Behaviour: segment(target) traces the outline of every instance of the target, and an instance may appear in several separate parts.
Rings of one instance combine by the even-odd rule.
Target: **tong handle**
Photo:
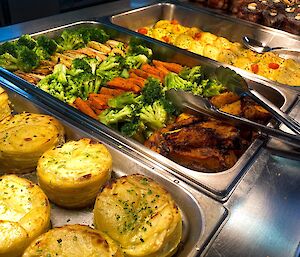
[[[267,136],[271,136],[276,138],[280,140],[296,146],[296,147],[300,147],[300,137],[299,135],[295,135],[276,129],[257,123],[242,117],[240,117],[223,112],[217,109],[213,110],[220,115],[223,118],[229,121],[233,121],[241,125],[245,125],[259,131],[263,134]]]
[[[283,112],[276,106],[266,98],[256,91],[252,90],[247,92],[248,97],[249,96],[267,110],[273,115],[275,119],[284,124],[290,129],[297,134],[300,134],[300,124],[294,119],[288,115]]]

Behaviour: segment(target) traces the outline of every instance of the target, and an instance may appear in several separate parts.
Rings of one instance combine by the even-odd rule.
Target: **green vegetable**
[[[196,82],[198,84],[200,84],[203,79],[203,76],[201,66],[194,66],[193,68],[185,67],[179,74],[180,77],[184,79],[193,83]]]
[[[88,43],[90,41],[96,41],[102,43],[106,42],[109,38],[109,35],[102,29],[95,27],[83,27],[79,29],[78,28],[78,33],[81,34],[83,39],[85,43]]]
[[[143,107],[139,115],[142,121],[149,127],[153,130],[156,130],[161,128],[164,127],[168,119],[168,115],[164,107],[160,102],[161,101],[157,101],[152,104],[154,105],[148,105]]]
[[[30,50],[34,49],[37,44],[37,43],[33,38],[32,39],[30,35],[26,34],[22,35],[17,41],[17,45],[20,46],[24,46],[30,49]]]
[[[98,67],[96,71],[96,75],[102,78],[103,84],[104,84],[116,77],[120,76],[122,69],[121,65],[122,57],[120,56],[110,56],[102,62]]]
[[[79,88],[78,88],[76,84],[72,83],[72,81],[68,80],[67,73],[67,69],[65,65],[61,64],[57,64],[54,68],[54,69],[53,73],[40,80],[37,86],[43,90],[49,93],[55,97],[59,99],[68,103],[72,103],[80,94],[81,93]]]
[[[109,107],[120,109],[125,107],[127,105],[136,104],[140,104],[141,96],[137,96],[137,95],[131,92],[126,92],[113,98],[109,99],[108,104]]]
[[[217,95],[219,95],[223,90],[224,92],[225,87],[220,83],[216,80],[212,80],[206,79],[208,80],[204,80],[201,82],[201,86],[203,89],[202,95],[205,97],[211,97]]]
[[[43,35],[36,38],[38,39],[36,40],[38,47],[43,49],[45,51],[50,55],[54,54],[57,48],[57,45],[55,41]]]
[[[3,53],[5,54],[0,55],[0,66],[8,70],[13,71],[17,70],[18,68],[18,59],[13,56],[12,55],[8,53]]]
[[[151,49],[143,45],[143,43],[140,39],[132,37],[130,40],[129,44],[128,55],[137,55],[141,54],[146,56],[147,58],[151,59],[153,54],[153,53]]]
[[[142,54],[140,54],[133,56],[129,56],[125,57],[124,64],[125,67],[129,69],[133,69],[131,68],[137,69],[141,67],[142,65],[143,64],[148,62],[148,59],[146,55]]]
[[[8,53],[14,57],[17,57],[17,47],[15,42],[6,42],[0,45],[0,55],[2,55],[6,53]]]
[[[57,42],[59,46],[58,51],[62,52],[62,51],[75,49],[75,50],[85,46],[85,42],[82,36],[78,31],[74,30],[64,30],[60,37],[60,38],[57,39]]]
[[[165,79],[164,84],[167,90],[172,89],[180,89],[186,91],[192,91],[193,89],[193,88],[197,87],[197,84],[195,82],[193,83],[182,78],[177,74],[175,73],[169,72],[165,77]]]
[[[155,101],[159,99],[163,96],[161,83],[160,82],[159,80],[151,77],[149,77],[146,82],[145,85],[142,90],[142,94],[144,99],[144,102],[147,104],[151,104]]]
[[[130,121],[134,114],[134,110],[128,105],[125,106],[125,107],[119,110],[117,109],[107,109],[100,114],[99,117],[100,122],[101,122],[106,125],[110,125],[119,123],[121,122]]]

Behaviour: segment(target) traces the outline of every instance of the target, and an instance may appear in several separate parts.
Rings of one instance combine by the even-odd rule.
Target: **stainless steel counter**
[[[299,256],[299,251],[297,254],[297,248],[300,242],[300,153],[292,153],[288,147],[280,145],[280,149],[285,149],[285,151],[280,151],[276,150],[277,143],[271,143],[261,149],[257,159],[255,159],[227,201],[222,204],[229,210],[228,218],[225,224],[218,234],[213,238],[205,250],[204,255],[208,257],[220,256],[233,257],[243,257],[247,256],[256,257],[290,257]],[[24,33],[32,33],[75,21],[93,18],[117,13],[134,8],[155,2],[146,0],[135,1],[123,0],[96,6],[72,12],[6,27],[0,28],[0,42],[17,37]],[[292,115],[300,122],[300,101],[299,99],[292,111]]]

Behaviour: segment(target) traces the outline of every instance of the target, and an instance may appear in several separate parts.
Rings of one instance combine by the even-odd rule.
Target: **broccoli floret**
[[[30,72],[30,71],[38,66],[40,60],[36,53],[33,51],[24,46],[19,46],[17,49],[17,55],[16,57],[8,53],[2,54],[1,57],[0,66],[12,71],[19,69],[26,72]]]
[[[141,54],[146,56],[148,59],[152,58],[153,53],[151,49],[143,45],[143,43],[140,39],[132,37],[130,40],[129,45],[128,54],[131,55],[137,55]]]
[[[127,105],[136,104],[140,104],[141,102],[142,97],[135,94],[131,92],[127,92],[110,99],[109,98],[108,105],[108,106],[113,108],[117,108],[119,109],[124,107]]]
[[[87,99],[90,93],[98,93],[99,89],[101,85],[102,79],[90,73],[84,72],[83,72],[73,77],[72,78],[72,82],[70,78],[69,77],[68,82],[74,84],[79,91],[80,92],[79,95],[82,99]]]
[[[40,47],[36,47],[34,50],[34,51],[41,61],[42,60],[50,59],[50,55],[45,49]]]
[[[161,103],[168,114],[168,115],[172,116],[176,116],[180,114],[179,113],[178,111],[172,102],[173,101],[168,100],[168,99],[164,97],[160,99],[160,103]]]
[[[22,35],[19,39],[18,38],[17,45],[21,46],[25,46],[32,50],[37,44],[37,43],[33,38],[32,39],[30,35],[26,34]]]
[[[216,80],[215,79],[211,80],[207,79],[208,80],[203,80],[200,86],[204,89],[203,90],[202,95],[205,97],[211,97],[217,95],[218,95],[223,91],[225,90],[225,87]]]
[[[140,142],[143,143],[147,137],[148,136],[145,136],[147,129],[147,128],[143,122],[137,117],[134,118],[134,119],[128,122],[123,123],[120,127],[119,129],[122,134],[126,136],[131,137]]]
[[[26,47],[22,47],[18,52],[18,65],[19,69],[26,72],[30,72],[30,71],[38,66],[40,60],[38,56],[35,52],[31,50]]]
[[[13,71],[14,71],[18,69],[18,61],[15,57],[8,53],[3,53],[5,54],[0,55],[0,66],[8,70]]]
[[[121,73],[120,72],[120,77],[125,78],[129,78],[130,75],[127,69],[123,69]]]
[[[73,49],[75,50],[77,49],[85,46],[85,42],[82,36],[78,31],[70,30],[64,30],[57,42],[60,46],[61,47],[57,49],[60,51],[71,50]]]
[[[131,68],[137,69],[141,67],[142,65],[143,64],[148,62],[148,57],[143,54],[138,54],[140,55],[133,56],[129,56],[125,57],[124,64],[125,67],[129,69],[133,69]]]
[[[72,61],[72,69],[85,71],[86,72],[91,73],[92,71],[92,70],[89,64],[84,60],[80,58],[77,58]]]
[[[103,71],[105,71],[110,70],[114,68],[118,68],[120,67],[120,63],[122,58],[119,56],[110,56],[104,60],[99,66],[96,72],[97,75]]]
[[[155,101],[159,99],[163,96],[161,84],[159,80],[151,77],[149,77],[146,82],[144,88],[143,86],[142,92],[143,98],[145,103],[150,105]]]
[[[185,67],[179,74],[180,77],[184,79],[193,83],[196,82],[198,84],[200,84],[203,79],[202,69],[201,66],[195,66],[192,68]]]
[[[134,114],[134,110],[128,105],[125,106],[125,107],[119,110],[115,109],[108,109],[104,111],[99,115],[99,119],[103,124],[108,125],[116,124],[120,122],[130,121]]]
[[[161,128],[165,126],[168,118],[168,115],[164,107],[160,102],[161,101],[157,101],[150,105],[144,106],[141,110],[139,115],[140,115],[141,120],[149,127],[153,130],[156,130]]]
[[[8,53],[14,57],[17,57],[17,47],[15,42],[6,42],[0,45],[0,55],[2,55],[6,53]]]
[[[45,51],[50,55],[51,55],[56,52],[57,46],[57,45],[55,41],[43,35],[38,37],[37,38],[37,45]]]
[[[97,67],[99,64],[100,63],[98,59],[97,58],[93,58],[85,57],[82,59],[89,65],[91,69],[91,73],[94,74],[95,74]]]
[[[109,81],[116,77],[120,76],[121,72],[120,67],[121,69],[121,63],[120,65],[122,58],[119,56],[110,56],[102,62],[98,67],[96,71],[96,75],[102,78],[102,83],[104,84]]]
[[[197,87],[197,85],[195,82],[193,83],[182,78],[177,74],[170,72],[165,77],[165,79],[164,84],[167,90],[172,89],[180,89],[186,91],[192,91],[194,87]]]
[[[80,28],[78,31],[82,36],[84,40],[85,43],[87,43],[90,41],[96,41],[102,43],[106,42],[109,38],[109,35],[102,29],[94,27],[83,27],[85,28]]]

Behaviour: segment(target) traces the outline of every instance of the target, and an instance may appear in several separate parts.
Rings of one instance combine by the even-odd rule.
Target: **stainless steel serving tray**
[[[4,69],[0,68],[0,75],[9,80],[19,87],[38,97],[42,102],[72,119],[81,123],[95,133],[106,137],[118,142],[120,147],[124,147],[134,153],[138,156],[174,175],[197,188],[206,192],[219,199],[225,200],[234,187],[247,169],[251,162],[255,160],[255,156],[264,142],[262,139],[256,139],[232,168],[222,172],[214,173],[206,173],[193,170],[186,168],[151,150],[134,140],[126,138],[119,133],[111,129],[55,98],[24,80],[9,72]],[[140,39],[153,49],[154,57],[163,60],[191,66],[196,65],[201,65],[206,68],[210,69],[214,69],[219,65],[211,60],[165,44],[162,44],[148,37],[143,37]],[[297,95],[293,93],[286,88],[278,88],[260,79],[250,80],[247,71],[244,76],[250,86],[254,88],[265,96],[284,111],[287,111],[293,104],[297,97]],[[115,25],[91,21],[81,21],[33,34],[32,36],[43,34],[52,38],[67,28],[74,28],[80,26],[99,26],[106,30],[113,38],[124,42],[128,42],[129,38],[136,33],[117,28]]]
[[[86,137],[104,143],[107,147],[112,155],[113,159],[113,177],[119,177],[124,175],[137,174],[135,173],[143,174],[155,180],[170,192],[180,209],[183,215],[183,234],[182,245],[175,256],[186,257],[198,256],[208,245],[209,241],[219,228],[227,215],[227,211],[222,205],[192,188],[185,183],[168,174],[164,171],[151,166],[136,157],[125,148],[118,148],[118,143],[112,140],[95,133],[84,126],[84,124],[75,122],[68,117],[52,109],[40,102],[38,98],[25,92],[6,80],[0,77],[0,84],[6,91],[9,95],[9,99],[13,107],[15,113],[27,112],[49,114],[59,119],[66,129],[66,141],[71,140],[75,140]],[[51,203],[51,221],[53,227],[61,226],[67,224],[83,224],[93,226],[93,218],[92,207],[79,210],[69,210],[58,207]],[[22,175],[22,176],[36,182],[36,172]]]
[[[109,19],[112,23],[127,29],[134,31],[141,27],[152,26],[158,21],[164,19],[170,20],[174,19],[178,20],[180,24],[190,27],[196,27],[200,28],[204,31],[208,31],[216,35],[224,37],[233,42],[237,42],[242,43],[242,37],[246,35],[259,41],[266,45],[273,47],[280,46],[291,48],[297,48],[300,44],[300,36],[295,35],[282,31],[235,18],[227,15],[217,13],[201,7],[196,8],[178,3],[178,2],[167,1],[165,2],[151,5],[129,11],[109,17]],[[257,77],[275,85],[279,85],[283,86],[284,85],[261,76],[250,73],[253,77]],[[300,61],[300,55],[296,53],[292,53],[283,55],[284,58],[295,58]],[[238,71],[239,72],[243,70],[230,65],[229,67]],[[299,90],[300,88],[294,87]]]

